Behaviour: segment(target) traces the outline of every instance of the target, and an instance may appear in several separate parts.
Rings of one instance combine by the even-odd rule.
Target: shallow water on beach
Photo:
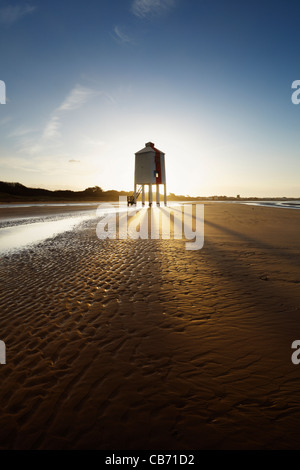
[[[0,253],[5,253],[14,250],[20,249],[42,241],[69,230],[72,230],[75,226],[91,217],[91,215],[82,215],[78,217],[70,217],[57,220],[53,220],[19,225],[11,227],[5,227],[0,229]]]
[[[60,207],[70,207],[74,205],[82,206],[87,205],[95,205],[95,209],[83,212],[82,210],[60,214],[59,212],[55,215],[51,214],[44,216],[21,216],[16,219],[3,219],[0,228],[0,254],[5,254],[9,252],[20,250],[53,237],[68,230],[72,230],[83,221],[96,217],[102,217],[107,213],[141,210],[142,206],[140,202],[134,207],[128,208],[126,204],[120,205],[116,202],[98,204],[80,203],[53,204],[1,205],[2,208],[9,207],[38,207],[42,206],[49,207],[53,206]],[[218,203],[229,203],[281,208],[300,209],[300,201],[290,201],[212,201]],[[168,204],[170,208],[191,203],[172,202]],[[195,201],[195,203],[201,204],[205,201]]]
[[[0,223],[0,255],[6,254],[25,249],[67,231],[73,230],[77,226],[83,222],[95,218],[101,218],[107,214],[119,213],[126,212],[130,213],[139,212],[142,208],[141,202],[135,207],[127,207],[127,204],[121,205],[118,203],[104,203],[97,206],[97,210],[92,210],[84,211],[80,210],[73,212],[50,214],[42,216],[41,215],[21,216],[17,218],[12,218],[3,219]],[[179,206],[175,202],[172,207]]]
[[[77,202],[71,203],[67,202],[69,203],[34,203],[16,204],[10,203],[12,204],[0,204],[0,208],[10,208],[39,207],[66,207],[71,206],[69,207],[76,206],[93,206],[97,207],[100,203],[95,203],[91,202],[91,203],[87,202],[83,203],[84,202]]]
[[[254,205],[268,207],[286,208],[293,209],[300,209],[300,201],[299,201],[293,200],[295,201],[256,201],[242,202],[245,204],[250,205]]]
[[[0,254],[4,254],[26,248],[41,242],[45,240],[67,231],[72,230],[81,223],[88,220],[96,217],[100,218],[109,213],[139,210],[141,208],[129,208],[121,206],[117,203],[104,203],[100,205],[98,204],[97,210],[81,211],[76,211],[72,213],[58,214],[54,215],[22,217],[15,219],[4,219],[0,225]]]

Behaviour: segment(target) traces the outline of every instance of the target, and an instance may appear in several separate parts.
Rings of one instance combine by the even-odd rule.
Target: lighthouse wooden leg
[[[157,206],[160,206],[160,195],[159,188],[159,184],[156,184],[156,202]]]
[[[166,184],[164,184],[164,205],[167,206],[167,195],[166,188]]]
[[[142,206],[145,206],[145,187],[143,183],[142,188]]]
[[[152,205],[152,201],[153,197],[152,192],[152,186],[150,183],[149,188],[149,207],[153,206]]]
[[[137,190],[137,186],[135,183],[134,188],[134,204],[136,204],[136,198]]]

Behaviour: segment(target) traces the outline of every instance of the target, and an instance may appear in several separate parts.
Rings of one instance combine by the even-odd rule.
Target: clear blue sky
[[[105,189],[133,189],[134,154],[150,140],[166,153],[167,191],[191,195],[300,196],[300,106],[291,103],[292,82],[300,79],[300,1],[182,0],[42,0],[16,1],[0,0],[0,79],[6,82],[8,104],[0,105],[0,180],[15,181],[34,187],[83,189],[89,186],[99,185]]]

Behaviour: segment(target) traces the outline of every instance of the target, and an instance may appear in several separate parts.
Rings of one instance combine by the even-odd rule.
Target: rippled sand
[[[0,449],[163,449],[300,448],[298,433],[300,422],[300,367],[291,363],[291,343],[300,337],[300,211],[225,204],[206,204],[205,209],[205,247],[199,251],[186,251],[184,242],[179,240],[97,240],[95,220],[88,221],[74,231],[64,233],[33,248],[0,259],[0,339],[6,342],[8,364],[0,366]]]

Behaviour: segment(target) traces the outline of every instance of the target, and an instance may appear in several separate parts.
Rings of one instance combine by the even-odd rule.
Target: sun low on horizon
[[[0,78],[6,85],[6,103],[0,105],[0,155],[1,181],[18,182],[30,187],[81,190],[95,185],[106,189],[133,191],[134,155],[150,140],[166,155],[167,191],[175,194],[195,196],[236,195],[264,197],[300,197],[298,143],[300,108],[292,102],[292,82],[300,78],[297,65],[298,23],[300,8],[296,1],[289,2],[294,13],[290,16],[284,2],[255,2],[221,1],[171,0],[57,1],[10,2],[3,0],[0,4],[1,67]]]

